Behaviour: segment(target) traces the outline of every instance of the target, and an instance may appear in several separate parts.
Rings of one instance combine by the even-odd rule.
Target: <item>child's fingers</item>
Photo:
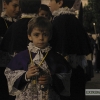
[[[34,65],[30,66],[29,65],[28,69],[35,68],[39,68],[39,67],[35,65],[33,66]]]
[[[38,70],[39,72],[39,68],[37,67],[29,67],[28,70],[35,71],[37,71]]]
[[[36,73],[39,73],[39,69],[33,69],[28,71],[30,72],[28,73],[32,74],[37,75]]]
[[[30,77],[35,76],[39,74],[39,68],[35,67],[31,67],[33,68],[29,68],[27,72],[27,73],[28,78],[32,78]]]
[[[44,85],[48,84],[48,81],[46,80],[41,80],[43,81],[38,81],[39,84]]]
[[[38,72],[33,72],[27,71],[26,73],[26,77],[29,78],[33,77],[34,76],[38,75],[39,72],[37,71]]]
[[[46,77],[39,77],[38,79],[39,81],[43,81],[49,79]]]
[[[31,78],[32,77],[37,75],[37,73],[30,73]]]
[[[38,78],[48,78],[50,76],[46,75],[42,75]]]
[[[42,85],[48,84],[48,76],[44,75],[38,78],[38,83]]]

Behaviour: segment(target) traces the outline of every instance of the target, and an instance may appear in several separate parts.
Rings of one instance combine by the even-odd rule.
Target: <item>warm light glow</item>
[[[95,23],[92,24],[95,25]]]

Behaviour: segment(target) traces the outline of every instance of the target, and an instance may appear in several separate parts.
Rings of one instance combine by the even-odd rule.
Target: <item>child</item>
[[[67,90],[70,88],[68,82],[70,78],[66,78],[68,74],[70,71],[70,67],[66,60],[60,55],[54,52],[53,51],[51,47],[49,46],[48,42],[51,38],[52,28],[51,22],[46,18],[42,17],[35,17],[29,21],[28,26],[28,39],[31,41],[28,46],[28,50],[23,51],[17,54],[11,61],[8,65],[5,71],[5,75],[7,79],[8,83],[9,93],[11,95],[16,95],[16,100],[65,100],[67,99],[62,99],[62,97],[66,97],[66,93],[63,91],[67,85],[68,84]],[[30,62],[31,60],[31,64]],[[65,80],[66,79],[68,80]]]
[[[44,4],[41,4],[38,15],[41,16],[48,18],[50,20],[51,20],[52,16],[51,12],[48,6]]]
[[[71,84],[71,100],[84,100],[85,98],[85,70],[84,72],[86,65],[87,67],[87,62],[85,56],[83,55],[87,55],[92,52],[91,51],[90,47],[89,38],[82,25],[80,22],[80,20],[75,17],[75,8],[81,4],[80,0],[61,0],[50,0],[49,6],[52,12],[53,17],[54,15],[53,22],[53,35],[51,40],[50,43],[52,47],[55,51],[60,53],[61,54],[68,60],[72,67]],[[75,1],[75,5],[74,3]]]
[[[27,47],[28,40],[27,35],[27,26],[28,22],[31,18],[36,16],[36,14],[38,11],[40,7],[41,1],[42,0],[11,0],[13,1],[9,3],[9,6],[16,8],[15,10],[14,8],[14,11],[10,10],[11,11],[16,15],[15,12],[16,14],[16,9],[18,9],[19,11],[19,5],[21,10],[22,15],[21,13],[21,18],[15,23],[12,24],[7,31],[1,43],[1,45],[0,49],[3,51],[7,52],[7,57],[9,58],[9,55],[13,55],[15,51],[18,52],[18,51],[20,52],[21,50],[25,50]],[[6,55],[4,53],[4,56],[0,51],[0,65],[4,66],[2,67],[0,66],[3,70],[2,71],[0,70],[2,73],[2,75],[0,75],[0,80],[2,77],[2,81],[3,85],[1,83],[0,88],[1,89],[3,90],[0,90],[5,92],[3,93],[4,92],[0,93],[1,95],[5,94],[6,96],[4,97],[8,96],[6,94],[8,88],[6,83],[7,83],[3,73],[4,73],[4,69],[5,69],[9,61],[10,61],[12,57],[10,57],[10,59],[6,59]],[[5,0],[8,1],[12,1],[10,0]],[[8,8],[8,7],[7,5],[7,10]],[[0,24],[1,25],[2,25],[4,24]],[[6,3],[8,4],[8,2]],[[6,99],[8,100],[8,98]],[[10,52],[11,51],[13,52]],[[2,57],[3,56],[3,59]]]
[[[0,37],[4,37],[4,35],[6,31],[12,23],[16,22],[17,18],[19,14],[19,0],[4,0],[4,12],[1,13],[0,22]]]
[[[29,20],[34,17],[36,16],[38,15],[36,15],[39,10],[41,4],[41,0],[20,0],[19,3],[19,4],[21,11],[21,18],[15,23],[7,30],[6,35],[3,40],[1,44],[1,46],[2,50],[8,52],[12,55],[13,55],[15,51],[17,53],[19,52],[26,49],[27,47],[28,42],[27,33],[27,25]],[[10,33],[12,35],[8,37],[7,37]]]
[[[19,0],[4,0],[3,4],[4,8],[4,10],[1,14],[0,21],[1,25],[0,23],[0,41],[1,39],[0,44],[0,50],[5,51],[5,50],[1,48],[7,47],[4,45],[4,47],[2,47],[4,41],[10,42],[8,41],[10,41],[11,33],[7,34],[6,33],[6,32],[11,25],[18,20],[18,18],[20,14],[19,4]]]
[[[9,27],[15,22],[16,22],[20,13],[19,6],[19,0],[0,0],[4,2],[3,3],[4,10],[0,15],[1,15],[0,20],[0,45],[3,40],[6,32]],[[8,60],[8,57],[10,55],[7,55],[9,54],[2,51],[1,50],[2,48],[0,47],[0,77],[1,81],[0,88],[0,98],[2,98],[2,100],[8,100],[8,99],[12,100],[12,99],[8,94],[8,89],[6,79],[4,75],[4,71],[6,66],[5,65],[9,62],[10,56]],[[9,41],[10,34],[7,35],[8,40],[4,39],[7,41]]]

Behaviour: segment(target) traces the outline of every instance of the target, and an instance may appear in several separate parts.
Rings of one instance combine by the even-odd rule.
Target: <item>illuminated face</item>
[[[6,11],[6,15],[13,18],[17,17],[19,14],[19,0],[12,0],[11,3],[10,1],[8,5],[5,1],[4,3],[4,7]]]
[[[39,16],[41,16],[49,19],[49,13],[47,11],[41,10],[39,12]]]
[[[57,2],[54,0],[50,0],[49,5],[51,12],[52,12],[59,9],[62,5],[62,1]]]
[[[31,33],[31,35],[28,35],[29,40],[33,42],[36,47],[43,49],[48,45],[48,41],[50,40],[50,33],[47,31],[43,31],[45,30],[41,31],[39,28],[35,27]]]

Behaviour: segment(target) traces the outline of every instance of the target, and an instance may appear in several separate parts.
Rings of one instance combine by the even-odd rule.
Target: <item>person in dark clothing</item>
[[[41,0],[20,0],[19,4],[20,6],[21,11],[22,15],[21,13],[21,18],[15,23],[7,30],[6,35],[11,34],[9,41],[7,40],[9,39],[7,39],[1,43],[1,47],[3,51],[7,51],[8,52],[12,55],[14,55],[14,53],[17,53],[21,51],[26,49],[27,47],[28,41],[29,43],[27,36],[27,24],[30,19],[37,16],[37,13],[39,10],[41,2]]]
[[[90,54],[86,56],[87,62],[88,64],[86,68],[86,81],[90,81],[92,77],[93,78],[94,77],[93,64],[92,63],[94,50],[95,45],[95,41],[92,37],[92,34],[90,33],[88,33],[88,37],[89,35],[90,42],[92,53],[90,53]]]
[[[27,33],[27,26],[28,22],[31,18],[36,16],[36,14],[38,11],[40,7],[41,1],[42,0],[20,0],[18,3],[18,8],[20,5],[21,11],[21,18],[16,22],[11,25],[5,34],[5,35],[1,43],[0,49],[5,52],[7,52],[8,58],[5,60],[7,60],[6,64],[4,61],[6,57],[4,57],[6,55],[3,55],[3,57],[4,58],[0,59],[0,64],[3,64],[4,67],[1,68],[3,68],[2,72],[3,70],[2,74],[4,71],[7,66],[7,65],[11,59],[10,60],[9,55],[13,56],[11,58],[13,57],[14,53],[14,52],[18,52],[17,53],[22,50],[25,50],[27,47],[28,42]],[[4,81],[3,84],[4,82],[3,86],[5,87],[0,90],[1,92],[2,90],[7,91],[4,93],[7,93],[7,95],[9,95],[8,92],[8,89],[6,79],[3,73],[2,75],[0,77],[4,77],[2,78],[4,79],[0,78]],[[10,99],[6,98],[8,99],[1,99],[4,100],[12,100]],[[0,85],[0,87],[1,89],[2,85]],[[11,0],[14,1],[18,1],[16,0]],[[17,5],[16,3],[15,8]],[[6,88],[5,90],[3,89],[5,88]],[[2,59],[2,62],[1,61]],[[1,58],[1,56],[0,57]]]
[[[96,48],[95,46],[96,52],[96,68],[95,69],[96,73],[100,73],[100,34],[98,34],[96,41]]]
[[[63,91],[66,90],[68,91],[69,85],[68,87],[66,86],[68,83],[68,79],[70,82],[70,76],[69,78],[67,77],[70,72],[70,66],[68,62],[59,54],[53,51],[53,49],[49,46],[48,42],[51,38],[52,30],[52,25],[50,21],[46,18],[42,17],[35,17],[30,20],[28,24],[28,29],[27,34],[28,32],[28,38],[31,42],[28,45],[28,49],[22,51],[15,56],[10,62],[7,67],[5,71],[5,74],[7,79],[9,90],[10,95],[15,95],[17,100],[68,100],[66,99],[60,99],[63,97],[67,97],[67,93]]]
[[[56,52],[57,52],[64,56],[69,63],[70,63],[72,67],[71,84],[71,89],[70,94],[71,92],[70,99],[73,100],[85,100],[85,70],[84,72],[86,65],[87,67],[87,62],[85,56],[86,55],[87,55],[91,52],[89,38],[83,27],[82,23],[77,17],[76,19],[75,10],[81,4],[81,0],[50,0],[49,6],[52,12],[52,14],[54,17],[52,22],[53,26],[53,33],[52,38],[50,42],[50,44]]]
[[[4,0],[3,4],[4,2],[4,12],[1,13],[0,22],[0,37],[4,37],[6,31],[9,27],[9,25],[10,27],[12,23],[16,22],[17,19],[19,15],[19,0]]]
[[[0,18],[0,46],[1,44],[1,43],[4,38],[5,34],[7,30],[11,25],[17,21],[20,13],[19,6],[19,0],[3,0],[3,4],[4,10],[0,15],[1,15]],[[1,45],[0,47],[0,77],[1,81],[0,88],[0,100],[13,100],[14,98],[10,96],[9,96],[8,92],[7,81],[4,75],[4,71],[6,66],[4,65],[7,64],[9,62],[10,58],[8,58],[8,54],[6,52],[2,51],[1,50]],[[8,37],[9,39],[9,34]]]

